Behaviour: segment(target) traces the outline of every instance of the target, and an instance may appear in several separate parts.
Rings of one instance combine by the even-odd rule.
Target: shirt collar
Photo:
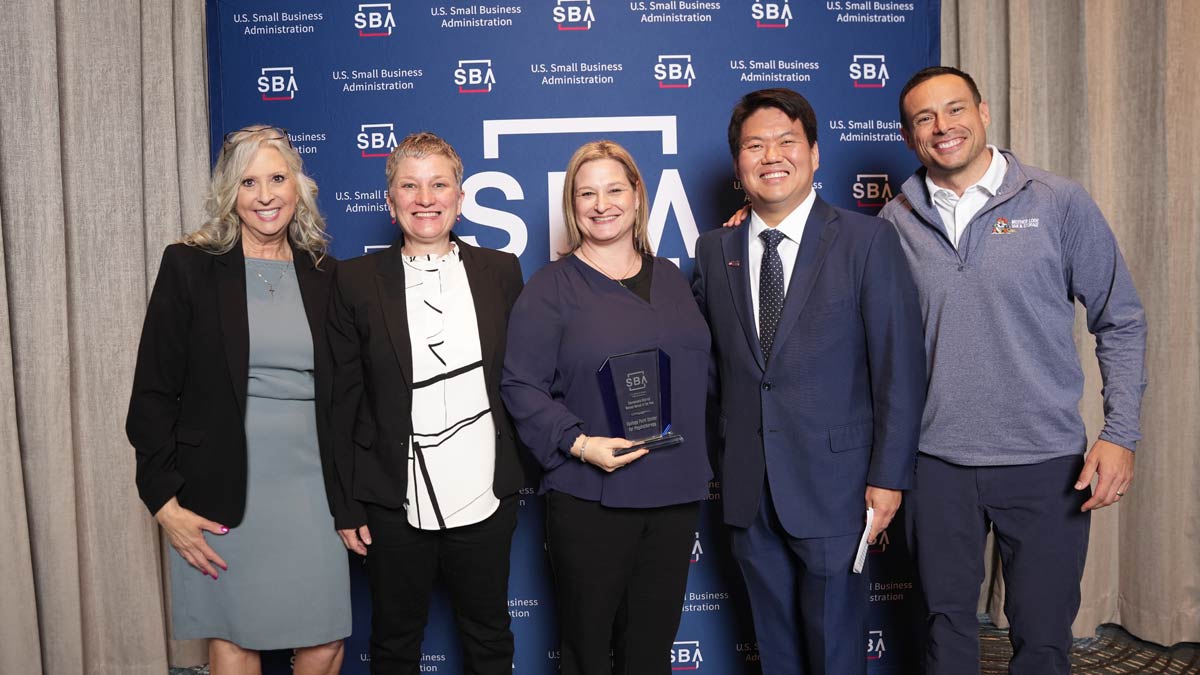
[[[783,233],[785,237],[799,245],[803,234],[805,225],[809,217],[816,198],[815,189],[812,189],[802,202],[777,225],[774,229]],[[768,227],[753,209],[751,212],[749,236],[753,239],[758,239],[760,233]]]
[[[991,161],[987,170],[978,182],[964,190],[964,195],[968,191],[977,187],[984,191],[988,196],[995,196],[1003,181],[1007,168],[1007,162],[1002,153],[996,146],[988,144],[987,148],[991,151]],[[932,199],[946,199],[955,203],[959,198],[952,190],[936,185],[926,172],[924,181],[928,192]]]

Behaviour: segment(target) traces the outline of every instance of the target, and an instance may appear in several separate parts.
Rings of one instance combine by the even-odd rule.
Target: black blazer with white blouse
[[[334,366],[331,420],[336,479],[326,485],[338,529],[351,529],[366,524],[364,502],[390,508],[402,508],[407,492],[408,443],[412,433],[411,415],[413,372],[401,241],[386,249],[338,264],[329,311],[328,337]],[[512,254],[469,245],[456,238],[471,291],[479,333],[485,384],[496,432],[493,492],[498,497],[510,496],[525,484],[514,428],[501,400],[500,389],[509,313],[524,285],[518,260]]]
[[[224,254],[216,255],[180,243],[167,246],[150,299],[140,341],[126,425],[127,434],[136,451],[136,478],[139,494],[151,513],[156,513],[174,495],[184,507],[230,528],[241,523],[246,500],[247,464],[244,419],[248,382],[249,336],[244,257],[240,243]],[[336,260],[326,256],[317,268],[309,254],[293,247],[294,266],[313,343],[318,439],[323,461],[329,450],[330,357],[325,337],[325,315]]]

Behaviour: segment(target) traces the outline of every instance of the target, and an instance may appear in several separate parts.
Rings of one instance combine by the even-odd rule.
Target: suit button
[[[762,389],[765,391],[769,391],[771,388],[771,383],[769,382],[764,382],[762,385]]]
[[[756,434],[761,437],[763,436],[763,433],[762,428],[758,428]]]
[[[497,438],[501,437],[501,431],[499,430],[496,431],[496,436]]]

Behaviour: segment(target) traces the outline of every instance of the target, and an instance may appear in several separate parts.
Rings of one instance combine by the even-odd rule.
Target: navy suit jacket
[[[693,290],[713,334],[718,440],[722,445],[722,490],[726,523],[745,528],[755,520],[766,479],[781,523],[789,535],[797,538],[828,537],[862,531],[866,485],[906,490],[911,484],[924,401],[926,374],[921,317],[914,284],[895,230],[887,221],[831,207],[818,196],[807,220],[769,360],[761,351],[753,311],[749,274],[748,225],[711,231],[698,238]]]

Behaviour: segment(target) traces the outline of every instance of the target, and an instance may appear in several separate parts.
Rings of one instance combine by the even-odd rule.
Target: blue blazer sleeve
[[[922,321],[915,285],[895,229],[891,225],[878,228],[868,253],[860,289],[860,305],[864,324],[873,403],[874,441],[867,482],[877,487],[893,489],[911,488],[924,402],[927,376]]]
[[[583,421],[563,404],[561,393],[555,391],[557,368],[557,354],[563,335],[564,319],[552,270],[544,270],[534,276],[519,297],[510,318],[501,392],[521,439],[545,470],[551,470],[570,458],[570,447],[582,429]]]

